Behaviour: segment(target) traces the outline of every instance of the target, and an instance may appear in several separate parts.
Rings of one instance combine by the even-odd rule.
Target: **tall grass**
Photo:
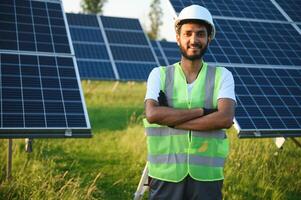
[[[143,114],[143,101],[145,90],[145,83],[119,83],[113,82],[83,81],[82,83],[93,131],[93,138],[89,139],[35,139],[33,145],[33,152],[29,154],[24,152],[24,140],[14,140],[13,151],[13,179],[9,182],[5,180],[5,173],[7,144],[6,140],[0,140],[0,199],[65,199],[69,200],[94,199],[106,199],[110,200],[121,199],[131,199],[136,189],[145,163],[146,151],[144,131],[141,121]],[[225,168],[224,198],[233,200],[256,199],[267,199],[280,200],[301,199],[301,148],[297,148],[289,139],[281,150],[277,149],[271,139],[238,139],[236,135],[230,135],[231,151]]]

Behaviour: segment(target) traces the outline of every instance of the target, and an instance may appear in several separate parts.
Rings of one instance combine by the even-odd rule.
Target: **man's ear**
[[[212,40],[210,35],[208,38],[208,46],[210,44]]]
[[[179,34],[176,34],[176,41],[178,45],[179,47],[180,45],[180,41],[179,43],[180,38]]]

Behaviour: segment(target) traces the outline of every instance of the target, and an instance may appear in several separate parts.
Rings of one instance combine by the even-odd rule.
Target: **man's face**
[[[202,58],[207,48],[210,41],[210,39],[208,36],[207,30],[205,25],[196,23],[186,23],[182,25],[179,35],[178,33],[176,36],[177,42],[180,48],[182,55],[187,59],[192,61],[197,60]]]

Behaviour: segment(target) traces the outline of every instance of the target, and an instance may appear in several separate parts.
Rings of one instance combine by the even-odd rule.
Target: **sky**
[[[147,27],[148,29],[150,23],[148,15],[151,2],[151,0],[108,0],[104,7],[103,15],[108,16],[112,16],[132,18],[138,18],[143,28]],[[161,7],[163,11],[163,24],[160,28],[160,39],[165,39],[169,41],[175,41],[175,34],[173,24],[173,18],[175,17],[175,13],[169,1],[170,0],[161,0]],[[62,0],[65,12],[70,12],[77,13],[81,11],[80,4],[81,0]]]

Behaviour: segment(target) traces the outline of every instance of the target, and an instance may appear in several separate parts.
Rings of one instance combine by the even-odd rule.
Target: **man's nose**
[[[191,44],[192,44],[196,43],[198,39],[197,40],[197,35],[196,34],[192,34],[190,40]]]

